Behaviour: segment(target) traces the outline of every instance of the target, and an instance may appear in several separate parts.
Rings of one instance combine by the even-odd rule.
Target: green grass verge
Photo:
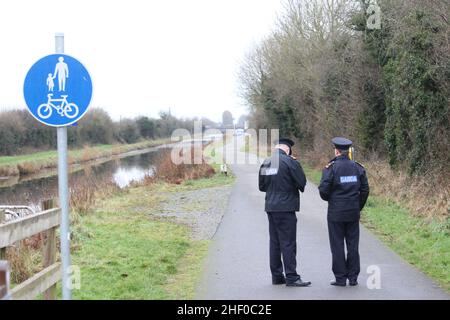
[[[22,162],[31,161],[39,161],[56,158],[57,156],[57,152],[55,151],[44,151],[40,152],[37,152],[32,154],[28,154],[15,156],[1,156],[0,159],[0,165],[16,165]]]
[[[207,253],[209,241],[194,241],[190,239],[190,228],[152,215],[170,193],[229,184],[235,179],[231,176],[225,177],[217,173],[213,178],[188,181],[180,185],[174,185],[159,183],[149,186],[136,187],[99,203],[93,211],[81,217],[74,231],[74,245],[76,249],[72,255],[72,264],[79,266],[81,270],[81,289],[72,291],[75,299],[193,299],[195,295],[195,287],[201,274],[204,259]]]
[[[402,258],[421,270],[436,281],[448,292],[450,292],[450,220],[444,221],[428,221],[422,218],[413,216],[403,207],[387,199],[372,195],[370,195],[367,204],[362,213],[361,223],[379,237],[383,243],[399,254]],[[306,174],[309,179],[316,184],[320,183],[321,172],[310,167],[306,164],[302,164]]]
[[[318,185],[320,184],[321,176],[322,176],[322,172],[318,170],[312,168],[312,167],[305,163],[301,162],[302,167],[308,179],[309,180],[315,184]]]

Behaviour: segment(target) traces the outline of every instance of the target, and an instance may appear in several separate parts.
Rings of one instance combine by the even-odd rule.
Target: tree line
[[[132,119],[122,119],[115,122],[106,111],[100,108],[93,108],[74,126],[70,127],[68,131],[68,139],[69,147],[73,148],[91,145],[121,143],[134,143],[144,139],[153,139],[169,137],[175,129],[183,128],[193,132],[195,119],[179,119],[167,112],[160,112],[158,119],[143,116]],[[0,112],[0,155],[17,155],[42,150],[54,149],[56,145],[56,129],[42,124],[35,119],[25,110],[12,110]]]
[[[411,173],[423,172],[430,169],[447,170],[450,159],[450,126],[449,97],[450,59],[448,14],[450,7],[448,0],[411,1],[393,0],[287,0],[272,32],[247,55],[241,67],[240,78],[242,96],[250,107],[252,125],[256,128],[280,128],[280,135],[290,135],[297,138],[305,145],[319,152],[329,152],[330,138],[334,136],[346,136],[353,139],[361,156],[385,157],[393,167],[403,167]],[[367,22],[380,17],[380,28],[374,27]]]

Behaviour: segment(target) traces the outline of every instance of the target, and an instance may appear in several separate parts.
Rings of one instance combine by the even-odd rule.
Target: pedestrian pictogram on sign
[[[90,103],[92,95],[92,82],[89,74],[85,67],[76,59],[64,54],[52,54],[41,59],[32,66],[26,77],[24,85],[24,95],[26,103],[31,114],[38,120],[46,125],[58,127],[70,125],[76,122],[86,113]]]

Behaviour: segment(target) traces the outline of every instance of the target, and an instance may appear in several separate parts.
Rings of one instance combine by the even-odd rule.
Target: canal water
[[[77,184],[80,180],[93,179],[97,181],[111,181],[121,188],[127,187],[130,183],[141,181],[145,176],[154,174],[156,157],[164,147],[157,147],[146,150],[128,153],[114,158],[97,161],[81,165],[71,168],[69,179],[70,186]],[[40,210],[40,203],[45,199],[57,198],[58,190],[58,180],[55,170],[34,175],[0,181],[0,205],[25,205],[30,206],[37,210]]]

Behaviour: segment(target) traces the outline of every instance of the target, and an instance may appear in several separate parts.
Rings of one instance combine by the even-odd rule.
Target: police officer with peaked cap
[[[369,185],[364,167],[360,164],[349,159],[348,152],[353,142],[345,138],[337,137],[332,139],[335,149],[335,158],[324,168],[319,188],[320,195],[323,200],[328,201],[328,228],[330,245],[332,256],[332,270],[335,276],[335,281],[331,281],[331,285],[340,286],[346,286],[348,278],[350,287],[358,284],[357,279],[360,271],[359,242],[359,228],[360,212],[364,207],[369,194]],[[345,253],[344,240],[347,248],[347,254]]]
[[[265,203],[265,211],[267,212],[269,223],[270,245],[270,267],[272,275],[272,284],[276,285],[281,284],[286,284],[286,286],[301,287],[309,286],[311,282],[302,280],[296,270],[297,264],[296,259],[297,243],[296,245],[297,225],[296,211],[299,211],[300,203],[299,191],[304,192],[306,184],[306,178],[300,163],[293,158],[291,149],[294,143],[291,139],[283,138],[275,142],[276,146],[272,156],[264,161],[260,168],[259,175],[259,191],[266,192]]]

